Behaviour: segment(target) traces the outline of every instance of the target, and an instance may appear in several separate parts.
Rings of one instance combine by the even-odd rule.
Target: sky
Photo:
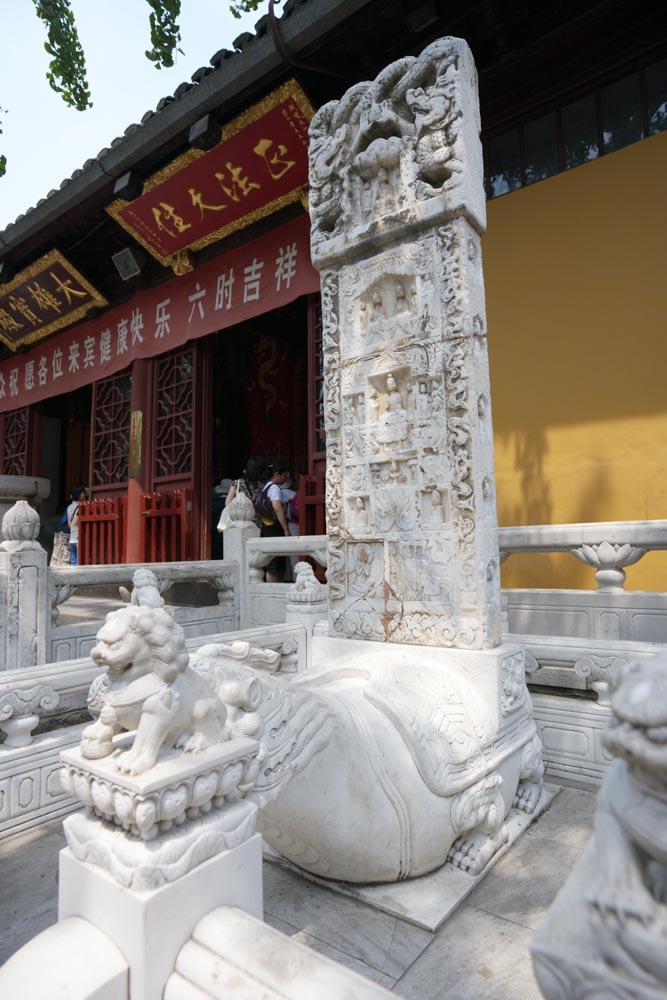
[[[178,55],[173,68],[158,70],[143,55],[150,46],[149,5],[143,0],[72,0],[71,4],[85,56],[93,107],[82,113],[67,107],[46,81],[49,57],[44,48],[46,29],[36,15],[33,0],[0,0],[0,95],[1,119],[0,151],[8,157],[7,172],[0,180],[0,232],[50,191],[123,132],[130,123],[138,122],[147,110],[154,110],[161,97],[170,95],[220,48],[233,48],[232,41],[244,31],[253,31],[255,22],[267,11],[264,3],[257,12],[237,20],[230,14],[228,0],[183,0],[180,20],[183,55]]]

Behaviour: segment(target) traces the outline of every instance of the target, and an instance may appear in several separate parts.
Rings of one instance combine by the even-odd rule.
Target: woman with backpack
[[[268,469],[271,477],[261,490],[256,491],[252,499],[255,509],[260,516],[260,537],[291,537],[290,531],[285,512],[282,490],[288,476],[288,467],[285,462],[278,460]],[[283,556],[277,556],[272,559],[265,569],[266,577],[266,582],[283,582],[287,559]]]
[[[82,486],[76,486],[72,492],[71,497],[71,501],[67,509],[67,521],[70,531],[69,537],[70,565],[78,566],[78,538],[79,520],[78,513],[79,503],[86,500],[87,494],[86,488]]]
[[[267,476],[267,467],[264,459],[257,456],[251,456],[247,462],[242,477],[233,483],[227,493],[225,501],[225,508],[229,506],[239,492],[243,493],[251,500],[257,490],[262,488]]]

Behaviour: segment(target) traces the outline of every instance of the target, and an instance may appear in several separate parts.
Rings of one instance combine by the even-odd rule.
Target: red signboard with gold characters
[[[141,196],[129,203],[120,198],[106,209],[132,236],[163,264],[178,268],[178,256],[189,250],[198,250],[302,197],[308,188],[308,127],[314,110],[296,81],[290,81],[224,127],[220,143],[208,152],[191,149],[147,180]]]
[[[94,307],[106,306],[109,302],[55,249],[39,259],[29,267],[23,270],[10,282],[0,285],[0,340],[13,350],[46,337],[53,332],[80,320]]]

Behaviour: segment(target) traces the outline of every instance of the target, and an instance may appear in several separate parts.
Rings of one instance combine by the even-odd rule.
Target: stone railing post
[[[584,544],[570,551],[583,563],[596,569],[595,578],[598,584],[598,591],[604,593],[619,593],[623,592],[626,574],[623,568],[635,564],[646,554],[647,549],[627,544],[616,544],[605,541],[598,544]]]
[[[53,711],[59,704],[59,695],[51,686],[39,685],[27,690],[16,689],[0,696],[0,729],[6,733],[5,748],[17,748],[30,745],[33,741],[32,732],[39,723],[38,709]]]
[[[249,577],[246,556],[246,541],[259,536],[259,530],[254,522],[254,509],[251,501],[244,493],[238,493],[229,506],[229,523],[224,533],[224,559],[234,561],[239,565],[239,605],[240,627],[247,627],[249,619],[248,592],[247,586]]]
[[[46,646],[47,574],[47,553],[37,541],[40,527],[39,516],[26,500],[18,500],[4,515],[2,522],[2,540],[0,550],[0,661],[6,670],[36,665],[45,661]]]
[[[306,633],[307,665],[311,663],[311,648],[313,629],[316,622],[327,618],[328,613],[327,594],[327,587],[319,582],[315,577],[311,564],[301,561],[296,564],[296,579],[293,585],[289,588],[285,619],[287,623],[296,623],[304,625]]]

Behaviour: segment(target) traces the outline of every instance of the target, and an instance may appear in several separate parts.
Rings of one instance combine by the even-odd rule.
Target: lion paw
[[[479,874],[500,847],[507,842],[509,834],[506,827],[502,826],[498,832],[491,836],[481,833],[464,835],[458,838],[451,847],[447,859],[451,863],[456,867],[473,875]]]
[[[114,729],[98,721],[89,726],[83,731],[81,739],[81,755],[87,759],[100,759],[110,755],[113,751],[113,747],[112,738],[114,734]]]
[[[199,752],[207,748],[210,745],[208,741],[201,732],[196,732],[188,735],[188,738],[183,741],[183,748],[185,753],[192,753]]]
[[[155,761],[153,756],[145,752],[135,752],[133,748],[121,754],[117,759],[116,764],[121,772],[132,775],[142,774],[154,765]]]
[[[513,803],[514,807],[530,815],[533,813],[538,803],[542,788],[542,783],[532,783],[520,781],[516,793]]]

